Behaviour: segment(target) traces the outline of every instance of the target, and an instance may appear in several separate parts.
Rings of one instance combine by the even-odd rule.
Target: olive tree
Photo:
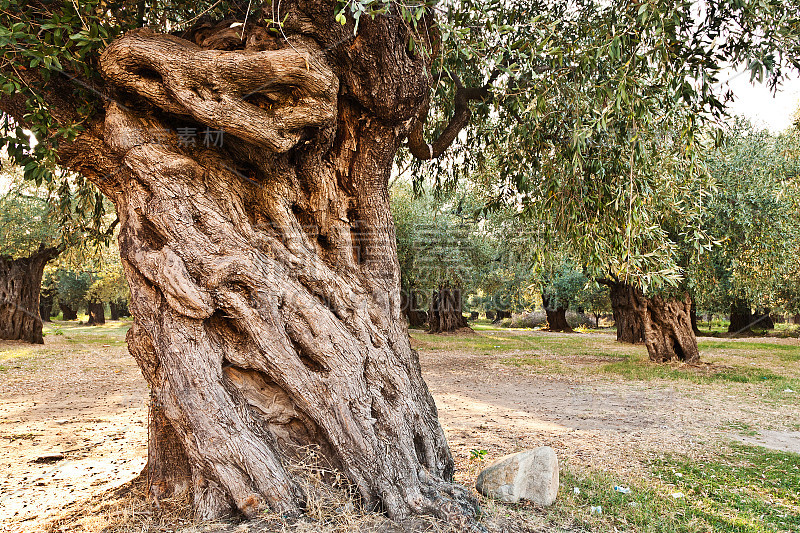
[[[581,244],[578,221],[598,229],[601,247],[630,253],[615,265],[643,280],[655,268],[648,252],[662,249],[661,241],[637,251],[648,184],[663,174],[650,160],[682,163],[697,130],[690,117],[721,104],[707,93],[723,60],[753,59],[755,67],[778,71],[780,57],[766,56],[792,42],[778,0],[754,3],[709,2],[704,13],[685,3],[486,1],[404,3],[386,0],[247,2],[76,1],[8,0],[0,5],[0,39],[4,40],[0,108],[12,121],[4,140],[30,179],[58,181],[50,166],[56,163],[87,179],[114,203],[119,220],[119,244],[135,317],[127,342],[152,390],[148,470],[151,494],[162,497],[191,491],[197,516],[207,518],[235,512],[251,517],[268,508],[286,515],[300,512],[306,498],[287,463],[310,446],[348,478],[363,501],[399,519],[425,513],[466,525],[475,521],[475,500],[452,482],[454,463],[401,316],[399,267],[388,190],[391,168],[400,147],[417,160],[435,160],[447,152],[467,125],[485,124],[478,132],[486,142],[509,152],[502,171],[524,193],[544,211],[563,206],[564,229]],[[637,132],[658,128],[661,122],[686,126],[661,146],[637,142]],[[552,168],[571,161],[567,176],[527,171]],[[596,166],[593,153],[611,154],[612,165]],[[462,163],[476,159],[462,149],[450,153]],[[40,142],[30,147],[21,128],[29,128]]]
[[[39,308],[40,300],[40,290],[44,269],[47,263],[63,251],[61,235],[50,196],[45,189],[30,186],[22,182],[18,174],[5,169],[4,174],[9,187],[0,197],[0,339],[19,340],[40,344],[44,343],[42,331],[43,323]]]

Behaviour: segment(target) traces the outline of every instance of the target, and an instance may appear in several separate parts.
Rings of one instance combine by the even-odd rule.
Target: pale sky
[[[748,118],[757,126],[767,127],[772,133],[779,133],[792,125],[792,117],[800,105],[800,80],[795,74],[791,80],[785,81],[774,96],[765,84],[750,84],[748,71],[731,77],[727,83],[722,85],[721,92],[726,92],[729,86],[737,98],[728,106],[732,115],[741,115]]]

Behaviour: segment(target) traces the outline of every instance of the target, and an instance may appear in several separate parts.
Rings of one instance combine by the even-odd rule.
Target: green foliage
[[[45,189],[22,183],[20,175],[5,167],[0,178],[8,181],[8,190],[0,196],[0,255],[18,258],[31,256],[41,247],[54,247],[60,244],[62,235],[51,200]]]
[[[432,137],[441,132],[453,111],[456,76],[466,86],[489,87],[492,97],[475,105],[472,123],[457,146],[436,164],[414,167],[415,174],[445,185],[466,176],[479,176],[493,206],[510,205],[540,223],[542,242],[565,241],[591,277],[612,272],[647,289],[675,285],[682,279],[681,247],[687,246],[698,254],[713,244],[701,222],[710,186],[697,152],[719,136],[707,127],[722,117],[726,101],[715,92],[721,72],[731,65],[747,67],[755,80],[780,81],[787,66],[798,67],[799,3],[779,0],[690,2],[661,0],[629,1],[459,0],[445,3],[380,0],[341,0],[330,3],[330,25],[352,24],[355,33],[363,16],[398,17],[410,28],[409,53],[431,54],[434,93],[427,133]],[[48,183],[59,195],[62,214],[74,209],[91,220],[92,237],[108,238],[111,232],[103,224],[106,208],[99,193],[84,180],[59,171],[55,164],[58,148],[84,131],[87,120],[103,108],[103,97],[95,88],[98,79],[97,62],[100,51],[125,30],[146,25],[161,31],[183,30],[201,17],[259,17],[281,29],[280,3],[231,1],[95,0],[40,2],[0,0],[0,41],[4,68],[0,69],[0,92],[24,98],[26,113],[24,125],[4,120],[0,142],[31,182]],[[46,106],[42,88],[56,82],[76,103],[75,108],[57,116]],[[442,42],[419,35],[433,16]],[[21,74],[36,69],[36,82]],[[508,271],[504,280],[525,273]]]
[[[124,273],[120,265],[116,264],[105,268],[97,274],[96,278],[87,292],[87,296],[90,301],[99,302],[117,302],[129,300],[129,292]]]
[[[496,206],[509,204],[522,207],[526,215],[539,223],[545,242],[565,241],[593,276],[604,276],[610,271],[649,290],[678,284],[684,274],[680,261],[681,247],[688,246],[698,254],[713,245],[702,225],[702,212],[711,188],[698,153],[720,137],[707,129],[723,116],[725,103],[715,92],[720,73],[732,63],[747,65],[758,80],[770,72],[780,79],[785,63],[797,67],[796,41],[798,4],[778,2],[709,2],[705,11],[690,2],[567,2],[503,1],[475,2],[464,0],[443,9],[443,31],[450,40],[436,67],[459,73],[464,85],[482,86],[489,80],[494,98],[475,107],[476,116],[463,141],[443,160],[424,167],[417,173],[443,185],[468,175],[483,178]],[[439,132],[451,112],[452,84],[438,83],[430,135]]]
[[[721,244],[694,266],[692,274],[697,287],[698,305],[704,310],[727,312],[734,299],[741,299],[756,307],[782,307],[788,311],[800,310],[800,263],[797,259],[800,248],[800,183],[797,178],[800,167],[800,132],[792,130],[778,136],[757,129],[743,120],[736,120],[729,129],[725,145],[719,151],[708,154],[708,167],[718,186],[717,192],[704,207],[708,211],[707,230],[721,240]]]
[[[56,292],[58,300],[73,309],[78,309],[86,305],[87,301],[87,294],[94,280],[91,272],[78,272],[71,270],[59,270],[56,274]]]
[[[408,293],[415,292],[425,296],[444,282],[462,289],[465,293],[474,292],[481,284],[491,265],[492,247],[480,230],[468,206],[470,200],[467,194],[436,197],[429,195],[416,197],[410,187],[401,183],[392,188],[392,211],[395,222],[398,253],[403,289]]]
[[[570,260],[564,260],[554,268],[548,271],[544,271],[542,277],[542,288],[543,298],[548,298],[550,308],[557,308],[562,307],[566,309],[577,307],[577,303],[580,297],[580,293],[587,284],[588,280],[581,270],[576,268]]]

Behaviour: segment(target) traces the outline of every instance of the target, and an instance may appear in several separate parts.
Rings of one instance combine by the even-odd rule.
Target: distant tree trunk
[[[68,305],[59,301],[59,308],[62,313],[62,320],[77,320],[77,310],[72,308]]]
[[[37,252],[28,257],[15,259],[0,256],[0,339],[25,341],[30,343],[43,344],[42,321],[40,314],[40,291],[44,268],[47,262],[57,256],[60,251],[56,248],[46,248],[41,245]]]
[[[471,311],[469,320],[477,320],[479,317],[479,313],[476,311]]]
[[[408,295],[405,290],[401,292],[401,304],[403,313],[408,321],[410,327],[418,328],[424,325],[428,317],[426,312],[419,309],[419,304],[416,291],[413,288],[408,291]]]
[[[793,323],[796,324],[800,324],[800,314],[795,314],[793,318]]]
[[[508,319],[512,319],[512,312],[509,310],[502,310],[498,309],[494,311],[492,320],[496,323],[508,318]],[[487,319],[489,313],[487,311]]]
[[[702,335],[698,327],[698,320],[696,306],[694,299],[692,299],[691,308],[690,312],[691,326],[693,333],[697,336]]]
[[[551,299],[549,295],[543,294],[542,295],[543,306],[546,314],[547,322],[547,328],[549,331],[560,332],[574,332],[567,322],[565,314],[567,309],[561,306],[551,307]]]
[[[104,306],[103,302],[92,302],[87,305],[87,310],[89,317],[87,323],[89,325],[96,325],[105,324]]]
[[[696,338],[692,330],[690,317],[691,299],[687,293],[683,298],[666,299],[660,296],[645,297],[640,290],[624,283],[605,280],[600,281],[610,287],[610,294],[615,320],[617,324],[617,340],[624,342],[630,342],[628,338],[636,338],[641,334],[641,339],[634,342],[644,342],[648,350],[650,361],[657,362],[681,361],[693,364],[699,361],[699,351]],[[622,335],[620,329],[620,320],[624,321]]]
[[[596,329],[599,329],[599,323],[600,313],[596,313],[597,312],[593,313],[594,318],[595,316],[596,322]]]
[[[109,302],[110,319],[113,320],[119,320],[120,316],[120,308],[116,302],[112,301]]]
[[[637,303],[639,301],[634,296],[635,289],[628,284],[604,280],[602,282],[609,286],[610,290],[610,298],[612,306],[613,316],[616,328],[617,341],[635,344],[644,342],[644,332],[643,313]]]
[[[50,322],[55,298],[55,295],[52,290],[44,290],[40,292],[39,314],[43,322]]]
[[[753,326],[759,329],[767,329],[765,330],[775,329],[775,324],[771,316],[771,308],[764,308],[762,313],[757,312],[753,317]]]
[[[728,332],[734,334],[738,334],[750,332],[754,321],[751,308],[749,302],[739,298],[735,298],[731,303],[730,322]]]
[[[442,285],[438,290],[433,292],[430,308],[428,313],[429,325],[429,333],[437,333],[450,332],[469,327],[466,319],[462,313],[462,294],[460,289]]]

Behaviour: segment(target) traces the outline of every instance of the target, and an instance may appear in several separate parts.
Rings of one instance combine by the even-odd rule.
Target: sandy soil
[[[605,376],[548,375],[499,363],[508,354],[474,355],[457,352],[422,352],[421,363],[459,467],[458,480],[471,485],[481,465],[503,454],[542,445],[551,445],[572,468],[598,468],[635,473],[647,453],[669,450],[691,454],[713,443],[732,438],[751,439],[753,443],[800,452],[800,432],[789,432],[799,422],[795,408],[761,401],[744,386],[734,395],[722,384],[710,385],[676,382],[633,382]],[[5,362],[0,380],[0,532],[37,532],[48,519],[104,490],[126,483],[141,471],[146,458],[147,388],[135,364],[123,345],[75,345],[68,339],[48,335],[45,345],[24,356]],[[732,423],[745,423],[753,427],[770,429],[746,438],[730,428]],[[484,460],[470,460],[471,450],[487,450]],[[61,453],[64,458],[45,463],[47,455]],[[0,352],[23,346],[0,343]]]

